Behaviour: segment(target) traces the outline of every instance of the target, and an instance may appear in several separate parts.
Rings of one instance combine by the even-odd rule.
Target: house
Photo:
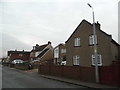
[[[94,48],[94,41],[93,28],[93,24],[92,24],[85,20],[83,20],[78,26],[72,34],[68,39],[66,42],[66,60],[67,62],[65,63],[69,66],[73,66],[76,65],[80,66],[91,67],[95,65],[95,61]],[[109,66],[111,65],[113,61],[118,61],[120,57],[119,49],[120,45],[115,41],[113,40],[111,35],[108,34],[101,30],[100,25],[98,22],[94,25],[96,25],[96,34],[95,38],[97,46],[97,52],[98,66]]]
[[[31,62],[33,60],[39,60],[41,64],[49,63],[53,63],[52,59],[53,61],[53,48],[51,44],[51,42],[46,43],[48,44],[41,45],[35,44],[37,45],[32,47],[34,48],[32,49],[30,54],[30,58]]]
[[[60,44],[54,48],[54,64],[59,65],[65,65],[66,61],[66,49],[65,44],[61,44],[63,43]]]
[[[14,50],[16,51],[8,51],[8,54],[7,59],[10,61],[17,59],[20,59],[24,61],[29,61],[30,53],[31,52],[27,51],[22,50],[24,51],[20,51]]]
[[[119,45],[119,51],[118,49],[119,52],[118,59],[120,62],[120,47]]]

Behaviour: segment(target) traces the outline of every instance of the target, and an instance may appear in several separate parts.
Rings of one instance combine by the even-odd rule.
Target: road
[[[34,72],[28,72],[20,70],[19,70],[12,68],[7,67],[3,67],[2,70],[2,87],[5,88],[86,88],[84,87],[75,85],[67,83],[54,80],[45,78]]]

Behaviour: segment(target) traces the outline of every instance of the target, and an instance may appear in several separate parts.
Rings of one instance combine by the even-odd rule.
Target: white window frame
[[[58,47],[54,49],[54,58],[59,58],[59,47]]]
[[[80,46],[80,37],[78,37],[74,39],[74,46]]]
[[[66,49],[61,49],[61,53],[66,53]]]
[[[102,66],[102,57],[99,53],[97,56],[98,64],[98,66]],[[95,55],[92,55],[92,65],[95,66]]]
[[[23,56],[23,54],[19,54],[19,56]]]
[[[90,45],[94,45],[95,44],[94,39],[94,35],[93,34],[89,36],[89,43]],[[97,36],[95,35],[96,45],[97,43]]]
[[[75,55],[74,57],[73,55],[73,65],[80,65],[80,56],[79,55]]]

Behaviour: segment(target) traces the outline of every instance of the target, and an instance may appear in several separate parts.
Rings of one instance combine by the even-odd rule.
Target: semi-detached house
[[[35,44],[37,45],[32,47],[34,48],[32,49],[30,55],[30,59],[31,61],[35,60],[39,60],[40,62],[40,64],[53,63],[53,48],[50,41],[46,44],[42,45]]]
[[[95,61],[94,48],[94,43],[93,28],[93,24],[92,24],[85,20],[83,20],[78,26],[72,34],[68,39],[66,42],[66,59],[67,63],[66,63],[68,66],[72,66],[76,65],[80,66],[91,67],[95,65]],[[119,61],[120,57],[120,46],[116,41],[112,39],[112,36],[108,34],[101,30],[100,25],[97,21],[96,26],[96,35],[95,39],[96,37],[97,47],[97,52],[98,56],[97,54],[98,64],[100,66],[109,66],[111,65],[113,61]]]
[[[54,64],[57,65],[66,65],[66,49],[65,44],[61,43],[55,47],[54,50]]]

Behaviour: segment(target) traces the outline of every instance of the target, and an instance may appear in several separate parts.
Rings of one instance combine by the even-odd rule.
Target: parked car
[[[66,65],[66,61],[62,61],[61,64],[62,65]]]
[[[39,64],[41,62],[38,60],[35,60],[31,61],[31,64]]]
[[[32,68],[37,68],[40,64],[40,60],[34,60],[30,62]]]
[[[17,59],[15,60],[14,60],[10,63],[15,65],[16,64],[20,64],[24,62],[23,60]]]

